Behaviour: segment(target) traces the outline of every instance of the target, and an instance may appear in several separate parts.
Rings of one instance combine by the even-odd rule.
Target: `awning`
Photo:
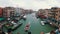
[[[5,18],[0,18],[0,21],[5,20]]]
[[[51,21],[56,23],[58,21],[54,18],[51,18]]]
[[[53,22],[57,22],[58,21],[54,18],[49,17],[48,19]]]
[[[46,19],[56,23],[58,21],[54,18],[49,17]]]

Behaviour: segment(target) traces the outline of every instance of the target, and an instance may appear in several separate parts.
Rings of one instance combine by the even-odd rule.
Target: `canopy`
[[[4,20],[6,18],[0,18],[0,21]]]
[[[56,23],[58,21],[54,18],[48,17],[46,20],[46,21],[49,20]]]

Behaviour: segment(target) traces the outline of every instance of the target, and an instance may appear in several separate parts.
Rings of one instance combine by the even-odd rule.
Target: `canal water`
[[[20,34],[26,34],[28,33],[24,31],[25,25],[28,23],[30,23],[30,28],[29,32],[30,30],[32,34],[40,34],[40,32],[44,32],[47,33],[51,31],[52,30],[54,30],[54,28],[47,24],[43,26],[44,25],[41,25],[40,21],[41,23],[41,19],[37,18],[39,19],[36,18],[34,13],[26,15],[27,16],[27,20],[26,21],[22,20],[19,21],[22,23],[23,23],[23,25],[19,27],[19,28],[14,31],[13,30],[13,34],[17,34],[17,32],[20,32]]]

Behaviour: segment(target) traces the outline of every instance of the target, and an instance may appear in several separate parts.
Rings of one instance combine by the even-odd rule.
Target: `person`
[[[28,32],[28,34],[31,34],[31,32]]]
[[[39,33],[42,34],[44,34],[44,32]]]
[[[53,30],[49,33],[52,34],[56,34],[54,30]]]
[[[60,26],[59,24],[58,29],[56,29],[55,33],[56,31],[56,34],[60,34]]]
[[[8,31],[8,34],[12,34],[12,31]]]
[[[60,28],[55,31],[57,33],[55,34],[60,34]]]
[[[11,28],[10,29],[9,28],[7,32],[9,33],[7,34],[12,34],[12,32]]]
[[[0,22],[0,30],[4,29],[3,28],[3,26]]]

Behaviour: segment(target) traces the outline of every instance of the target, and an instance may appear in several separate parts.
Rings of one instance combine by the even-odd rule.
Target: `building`
[[[14,8],[15,7],[7,7],[3,8],[3,17],[8,18],[13,17],[15,12],[13,11],[15,11]]]
[[[16,7],[15,10],[15,14],[20,14],[21,16],[23,9],[24,8],[20,8]]]
[[[48,16],[47,11],[48,10],[43,9],[39,9],[37,13],[36,12],[36,17],[39,18],[45,18],[43,19],[47,18],[47,14]]]
[[[39,13],[45,14],[45,13],[44,9],[39,9],[38,12]]]
[[[40,13],[47,17],[48,17],[51,10],[49,9],[42,9],[38,10],[38,15]]]
[[[50,13],[49,12],[49,17],[55,18],[57,21],[60,20],[60,8],[54,7],[52,7]]]
[[[52,14],[52,17],[56,19],[57,21],[60,20],[60,8],[54,7],[50,9],[53,9],[51,10]]]
[[[46,16],[49,17],[56,19],[57,21],[60,20],[60,8],[56,7],[52,7],[51,9],[40,9],[38,13],[41,13]]]
[[[3,8],[0,7],[0,17],[4,16],[3,15]]]

